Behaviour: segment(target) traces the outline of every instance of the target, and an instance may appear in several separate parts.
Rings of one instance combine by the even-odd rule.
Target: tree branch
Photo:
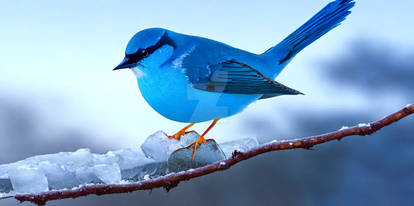
[[[92,194],[99,195],[118,193],[125,193],[140,190],[151,190],[155,188],[163,187],[168,191],[178,185],[180,181],[185,181],[219,171],[225,170],[242,161],[264,153],[280,150],[287,150],[299,148],[309,149],[313,146],[334,140],[340,140],[345,137],[356,135],[365,136],[376,132],[384,127],[402,119],[414,113],[414,105],[407,105],[405,108],[382,119],[368,124],[364,124],[317,136],[313,136],[290,140],[278,141],[274,141],[259,146],[243,153],[235,151],[231,158],[202,167],[195,169],[172,174],[157,178],[129,184],[109,185],[91,185],[83,186],[77,189],[58,191],[51,191],[38,194],[18,194],[13,197],[21,202],[28,201],[38,205],[45,205],[47,201],[69,198],[75,198]]]

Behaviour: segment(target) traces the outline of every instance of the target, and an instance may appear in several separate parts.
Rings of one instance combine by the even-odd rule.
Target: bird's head
[[[128,44],[125,52],[125,56],[122,62],[116,67],[112,70],[116,70],[130,68],[132,69],[140,67],[140,69],[144,68],[150,65],[154,67],[154,64],[162,64],[171,56],[173,51],[176,47],[174,41],[167,35],[168,31],[164,29],[158,28],[149,28],[141,31],[135,34],[131,39]]]

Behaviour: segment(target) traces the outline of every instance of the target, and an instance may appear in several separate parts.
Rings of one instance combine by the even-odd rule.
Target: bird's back
[[[273,64],[269,59],[259,54],[255,54],[229,45],[218,41],[203,37],[189,35],[168,31],[168,35],[177,43],[176,55],[171,58],[174,59],[182,57],[182,65],[185,69],[189,69],[196,73],[201,72],[206,66],[213,65],[232,60],[236,60],[248,65],[256,69],[268,77],[273,78],[280,72],[281,68],[277,65]]]

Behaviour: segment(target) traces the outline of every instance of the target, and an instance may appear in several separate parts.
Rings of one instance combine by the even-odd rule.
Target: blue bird
[[[191,123],[170,137],[178,140],[194,123],[215,120],[194,144],[193,159],[198,144],[204,142],[206,133],[216,124],[219,119],[231,116],[240,112],[250,104],[258,100],[284,95],[296,95],[302,93],[273,80],[292,59],[297,54],[307,46],[337,26],[350,14],[350,9],[356,4],[351,0],[335,0],[325,7],[303,25],[278,44],[262,54],[255,54],[235,48],[220,42],[201,37],[182,34],[160,28],[153,28],[142,30],[132,37],[127,46],[124,59],[114,70],[130,68],[136,76],[139,88],[144,98],[154,110],[163,116],[174,121]]]

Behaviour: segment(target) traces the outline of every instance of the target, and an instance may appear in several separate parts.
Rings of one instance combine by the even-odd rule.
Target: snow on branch
[[[144,178],[143,180],[137,182],[121,184],[100,184],[86,185],[72,189],[42,192],[37,194],[18,194],[11,196],[22,202],[28,201],[38,205],[45,205],[47,201],[69,198],[75,198],[92,194],[98,195],[133,192],[139,190],[150,190],[162,187],[168,191],[178,185],[180,181],[185,181],[219,171],[228,169],[232,166],[238,163],[261,154],[273,151],[294,149],[298,148],[309,149],[316,145],[335,140],[340,140],[345,137],[356,135],[365,136],[376,132],[382,128],[406,117],[414,113],[414,105],[407,105],[406,107],[397,112],[387,116],[380,120],[367,124],[362,124],[352,127],[344,127],[337,131],[321,135],[289,140],[277,141],[273,141],[250,149],[243,152],[235,151],[224,159],[195,169],[189,169],[185,171],[167,174],[153,179]]]

